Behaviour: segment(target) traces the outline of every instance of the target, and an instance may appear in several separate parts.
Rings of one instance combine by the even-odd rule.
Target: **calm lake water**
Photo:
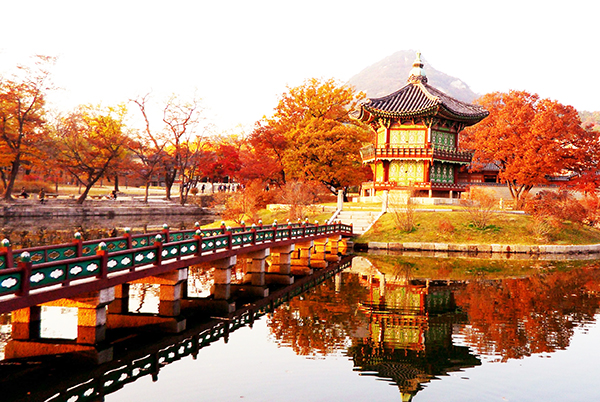
[[[162,350],[169,352],[152,372],[145,371],[144,353],[136,361],[113,362],[110,370],[89,366],[89,376],[120,383],[102,397],[107,401],[457,401],[600,401],[600,328],[598,324],[600,300],[600,263],[596,261],[578,262],[514,262],[507,270],[516,273],[505,279],[493,279],[491,272],[497,272],[499,262],[487,260],[425,259],[367,255],[355,258],[352,266],[256,319],[225,335],[216,335],[195,353],[188,353],[192,341],[184,336],[163,342]],[[34,359],[28,362],[0,362],[0,373],[5,378],[17,378],[27,388],[27,370],[48,364],[46,371],[61,376],[54,360]],[[103,400],[91,397],[66,395],[49,399],[74,401]],[[33,393],[28,400],[48,400]],[[422,272],[436,272],[431,278],[422,276]],[[460,265],[471,267],[462,272],[457,272]],[[130,369],[119,372],[119,367],[128,365]]]

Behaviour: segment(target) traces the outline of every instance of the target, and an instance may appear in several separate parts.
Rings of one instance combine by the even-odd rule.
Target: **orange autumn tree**
[[[577,169],[586,158],[589,147],[585,144],[586,132],[581,126],[581,122],[577,112],[574,108],[549,99],[540,99],[538,95],[522,91],[511,91],[507,93],[497,92],[485,95],[476,101],[490,112],[489,116],[479,124],[465,129],[462,133],[462,140],[463,147],[475,150],[473,161],[475,167],[491,163],[499,168],[499,180],[506,183],[518,209],[523,206],[524,198],[534,186],[546,184],[548,176]]]
[[[45,56],[37,56],[36,67],[32,68],[21,66],[19,68],[21,75],[8,79],[0,79],[0,173],[4,186],[4,200],[11,200],[13,188],[18,174],[23,166],[31,167],[34,160],[40,158],[39,151],[37,145],[47,138],[47,134],[45,117],[46,113],[45,94],[51,87],[48,82],[50,74],[46,67],[54,62],[53,58]]]
[[[283,94],[272,117],[264,120],[257,128],[251,137],[251,141],[257,152],[263,152],[271,157],[276,165],[281,165],[280,186],[291,179],[311,182],[315,181],[323,184],[334,193],[340,189],[346,190],[348,186],[358,184],[365,180],[359,150],[370,137],[369,129],[356,120],[350,118],[348,114],[365,96],[361,93],[357,94],[352,87],[338,84],[334,79],[320,80],[312,78],[299,87],[290,88]]]

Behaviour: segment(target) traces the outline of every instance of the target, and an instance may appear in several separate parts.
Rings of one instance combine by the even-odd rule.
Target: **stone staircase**
[[[335,218],[335,220],[339,220],[345,224],[353,224],[353,231],[355,235],[361,235],[365,233],[376,220],[377,220],[381,213],[377,211],[349,210],[342,210]]]

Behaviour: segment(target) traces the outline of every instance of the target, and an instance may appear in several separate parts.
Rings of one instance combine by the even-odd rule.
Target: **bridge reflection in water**
[[[0,366],[0,387],[4,400],[19,401],[33,400],[48,401],[96,401],[128,384],[149,375],[156,382],[161,368],[190,355],[195,358],[201,349],[220,339],[227,341],[230,333],[244,326],[251,326],[255,320],[274,310],[283,303],[330,278],[350,265],[352,257],[344,257],[341,262],[317,271],[311,275],[297,279],[294,284],[273,290],[267,297],[253,300],[235,311],[219,318],[207,320],[203,311],[184,310],[189,324],[187,329],[176,335],[170,335],[150,330],[137,329],[135,333],[121,329],[112,331],[111,342],[114,347],[115,358],[94,368],[89,365],[89,360],[79,354],[64,354],[57,357],[38,356],[31,367],[24,369],[33,361],[17,359]],[[52,367],[51,372],[45,367],[47,363]]]

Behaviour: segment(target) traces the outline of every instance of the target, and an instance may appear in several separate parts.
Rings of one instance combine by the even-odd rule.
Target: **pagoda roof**
[[[480,106],[466,103],[458,100],[425,83],[418,82],[416,83],[409,83],[396,92],[381,98],[373,98],[362,104],[360,108],[367,112],[375,117],[396,118],[429,116],[440,115],[450,119],[464,122],[468,125],[476,123],[488,116],[489,112]]]
[[[407,84],[392,94],[379,98],[371,98],[361,105],[355,116],[362,121],[371,122],[379,118],[390,119],[410,118],[432,116],[438,116],[453,121],[458,121],[466,125],[473,125],[489,115],[489,112],[479,105],[475,105],[460,101],[429,85],[423,69],[423,64],[420,59],[420,54],[418,54],[410,74]]]

